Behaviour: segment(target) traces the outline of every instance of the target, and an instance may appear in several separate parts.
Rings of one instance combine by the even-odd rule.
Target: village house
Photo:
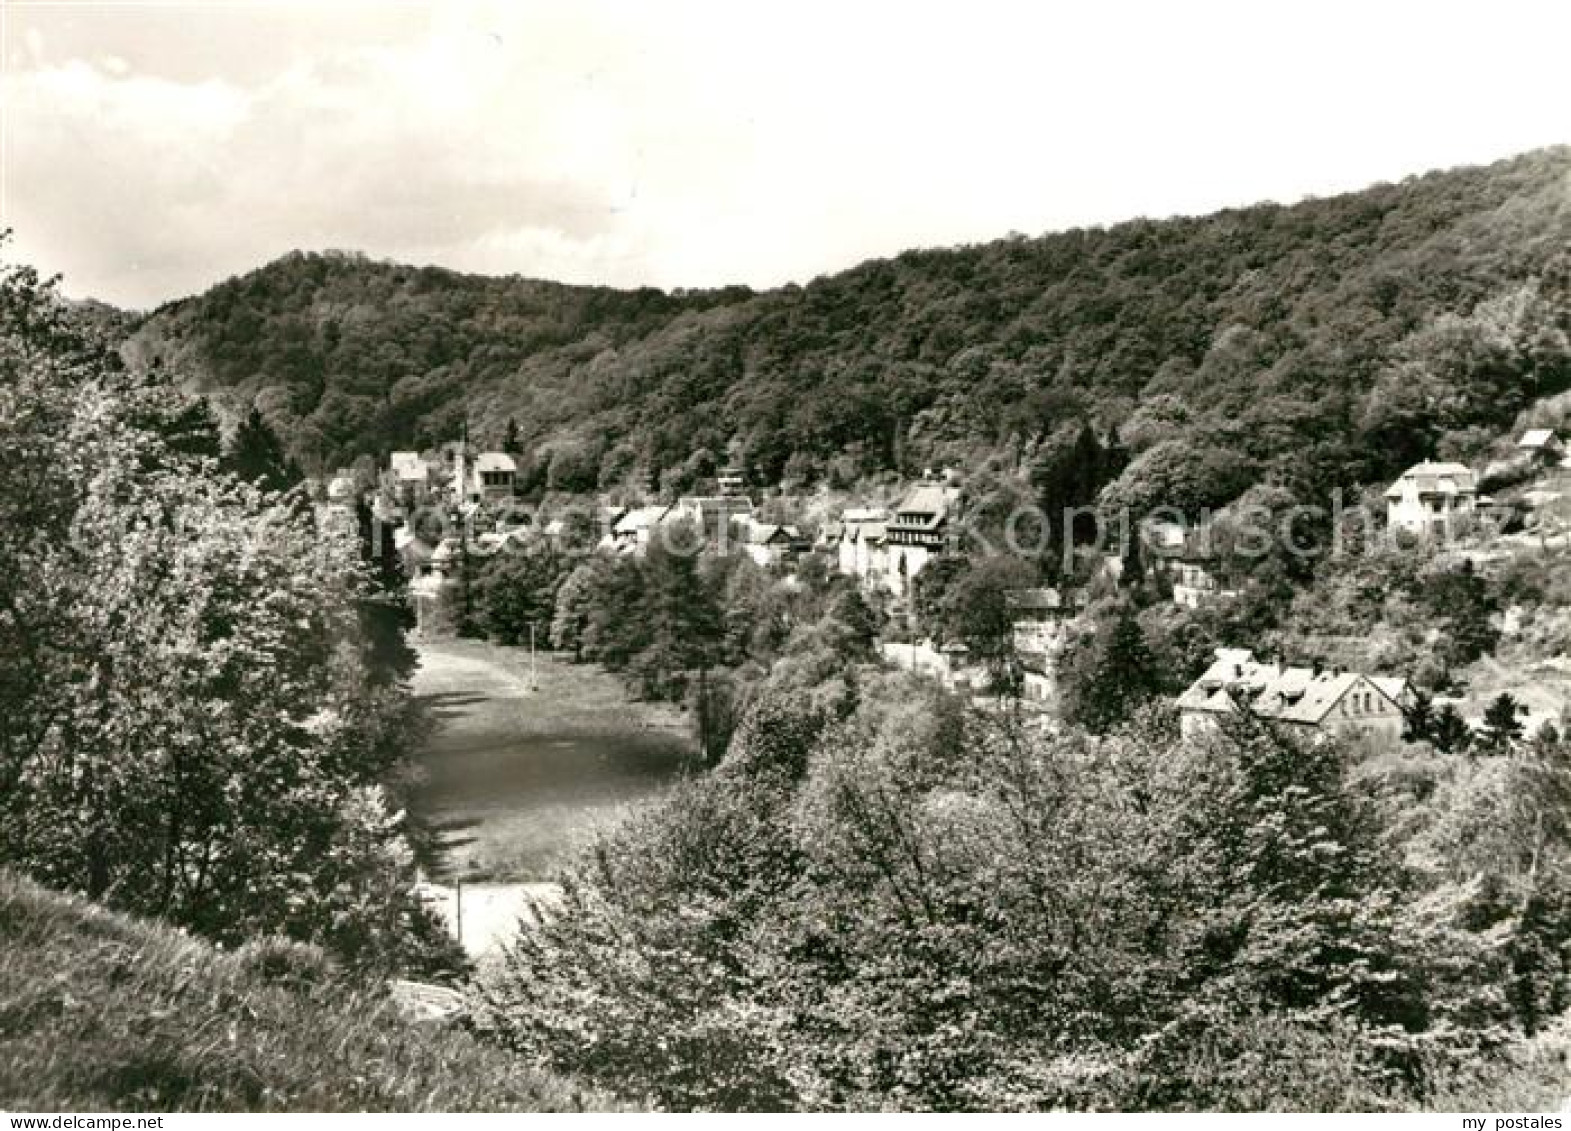
[[[672,507],[662,504],[634,508],[622,515],[612,526],[608,547],[621,554],[632,554],[641,556],[646,553],[658,527],[667,520],[672,511]]]
[[[1474,513],[1478,502],[1477,476],[1471,469],[1459,463],[1426,461],[1409,469],[1385,492],[1388,508],[1388,527],[1422,536],[1449,530],[1451,522],[1457,517]]]
[[[949,509],[957,492],[941,483],[927,482],[910,490],[890,517],[884,510],[869,508],[847,508],[838,522],[826,525],[826,546],[835,552],[837,568],[842,575],[858,577],[865,585],[901,597],[908,596],[911,582],[934,557],[944,552],[949,535]]]
[[[671,511],[669,520],[689,523],[701,531],[705,541],[723,547],[737,521],[744,519],[751,520],[754,508],[751,499],[745,495],[681,496]]]
[[[482,505],[496,506],[513,498],[517,469],[516,461],[506,453],[492,451],[472,455],[467,444],[460,442],[452,445],[446,450],[450,465],[449,496],[453,505],[461,508]]]
[[[511,500],[514,495],[517,471],[516,461],[511,455],[501,452],[483,452],[475,458],[470,488],[472,497],[484,503],[494,505]]]
[[[1173,604],[1187,608],[1198,608],[1221,598],[1236,595],[1234,591],[1223,586],[1214,572],[1214,563],[1208,558],[1182,557],[1169,561],[1166,568],[1171,584]]]
[[[1223,586],[1217,571],[1217,555],[1209,543],[1208,530],[1190,529],[1176,522],[1153,521],[1145,524],[1141,532],[1142,542],[1153,573],[1166,579],[1170,587],[1173,604],[1185,608],[1198,608],[1222,598],[1234,596],[1237,592]]]
[[[448,467],[448,501],[454,506],[470,511],[479,506],[499,506],[512,498],[518,477],[518,462],[506,452],[491,451],[474,453],[466,441],[456,441],[442,450]]]
[[[354,508],[357,494],[355,477],[349,469],[339,469],[328,482],[326,489],[326,498],[329,505],[341,507]]]
[[[1054,588],[1047,587],[1008,591],[1004,596],[1013,627],[1013,646],[1017,653],[1042,653],[1055,651],[1062,646],[1068,631],[1068,625],[1076,613],[1075,594]]]
[[[1078,594],[1051,588],[1033,588],[1010,591],[1004,595],[1012,624],[1012,644],[1021,669],[1022,698],[1032,703],[1047,704],[1057,696],[1057,662],[1069,638],[1069,626],[1076,612]]]
[[[878,651],[885,662],[898,669],[924,675],[936,680],[952,691],[978,693],[986,689],[988,681],[987,673],[969,662],[969,651],[963,643],[955,642],[940,645],[931,640],[924,640],[913,643],[882,641]]]
[[[430,482],[430,468],[418,452],[399,451],[390,453],[389,466],[392,482],[392,493],[396,502],[406,507],[419,506],[427,500]]]
[[[840,536],[836,554],[837,568],[842,575],[856,577],[869,584],[880,583],[885,571],[886,520],[882,511],[870,509],[847,509],[839,524]]]
[[[740,469],[733,467],[727,467],[720,470],[716,476],[716,492],[723,496],[738,496],[746,494],[746,483],[745,478]]]
[[[734,536],[750,559],[763,568],[774,568],[799,557],[807,548],[806,542],[797,526],[759,522],[745,516],[735,523]]]
[[[1559,466],[1563,463],[1566,453],[1563,443],[1553,429],[1531,429],[1523,434],[1517,445],[1518,453],[1531,461],[1533,465],[1541,469]]]
[[[1412,696],[1405,678],[1372,676],[1337,668],[1290,666],[1255,659],[1250,649],[1218,648],[1214,663],[1177,699],[1183,737],[1198,738],[1214,729],[1222,719],[1245,708],[1258,717],[1310,733],[1329,734],[1365,734],[1400,739],[1405,721],[1403,710]]]
[[[896,508],[895,516],[886,526],[887,548],[885,568],[885,587],[897,596],[905,596],[911,582],[932,559],[943,552],[947,542],[949,509],[954,495],[953,490],[938,483],[923,483],[910,491]]]

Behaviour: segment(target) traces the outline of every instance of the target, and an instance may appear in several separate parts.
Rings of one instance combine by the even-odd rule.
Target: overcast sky
[[[3,222],[17,230],[12,255],[66,275],[66,292],[141,307],[194,291],[295,248],[359,248],[374,256],[570,281],[670,287],[796,281],[905,249],[1337,192],[1445,166],[1486,161],[1571,138],[1565,63],[1571,4],[1498,1],[1471,4],[1094,2],[790,3],[576,0],[505,4],[117,4],[2,0]]]

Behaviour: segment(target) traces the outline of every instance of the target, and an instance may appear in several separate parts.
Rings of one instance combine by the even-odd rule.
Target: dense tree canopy
[[[1000,717],[967,714],[928,682],[884,674],[828,709],[794,689],[755,699],[718,771],[609,835],[570,877],[568,914],[525,939],[492,989],[490,1025],[524,1054],[673,1108],[981,1109],[1402,1109],[1507,1067],[1504,1049],[1562,1010],[1571,985],[1570,842],[1558,804],[1571,784],[1564,747],[1514,759],[1367,761],[1335,743],[1305,742],[1245,718],[1208,742],[1179,742],[1161,712],[1142,714],[1103,740],[1076,731],[1024,733]]]
[[[1256,477],[1278,478],[1302,496],[1381,477],[1481,425],[1498,426],[1532,398],[1571,379],[1565,184],[1571,150],[1558,147],[1489,166],[1438,173],[1325,199],[905,254],[776,291],[620,292],[511,278],[485,279],[340,255],[292,255],[148,317],[126,352],[135,364],[177,366],[200,375],[236,418],[257,406],[309,471],[456,435],[466,416],[480,437],[522,449],[524,484],[583,492],[633,476],[676,489],[692,477],[697,454],[728,452],[759,483],[793,480],[981,461],[1076,424],[1108,436],[1125,425],[1137,461],[1117,487],[1120,502],[1218,505]],[[1040,471],[1042,497],[1085,494],[1048,461]]]

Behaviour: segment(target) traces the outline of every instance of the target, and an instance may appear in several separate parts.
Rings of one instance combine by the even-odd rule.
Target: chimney
[[[1313,660],[1312,667],[1312,673],[1313,677],[1317,678],[1323,673],[1323,661],[1318,657]]]

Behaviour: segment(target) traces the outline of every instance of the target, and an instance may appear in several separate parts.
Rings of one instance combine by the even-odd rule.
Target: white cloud
[[[691,286],[796,280],[906,248],[1330,191],[1565,140],[1559,57],[1569,18],[1557,7],[1502,3],[1488,9],[1352,5],[1164,5],[1131,1],[1069,7],[978,0],[962,5],[639,3],[563,1],[554,4],[147,9],[16,9],[1,98],[7,120],[5,221],[18,229],[18,253],[67,275],[67,290],[140,305],[194,290],[293,247],[361,247],[370,254],[574,281]]]

